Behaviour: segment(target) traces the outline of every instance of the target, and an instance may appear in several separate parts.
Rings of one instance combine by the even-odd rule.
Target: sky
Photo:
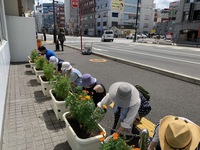
[[[161,8],[159,9],[168,8],[169,7],[169,3],[177,0],[154,0],[154,1],[156,4],[156,8]],[[42,3],[46,3],[54,1],[52,0],[39,0],[39,2]],[[63,2],[65,1],[63,0],[57,0]],[[38,0],[34,0],[37,2]]]
[[[161,9],[170,7],[169,6],[170,1],[171,2],[178,1],[176,0],[154,0],[154,3],[156,3],[156,8],[160,8]]]

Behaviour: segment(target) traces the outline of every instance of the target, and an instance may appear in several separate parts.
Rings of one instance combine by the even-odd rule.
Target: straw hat
[[[173,150],[177,149],[186,150],[194,150],[198,145],[200,141],[200,128],[195,124],[174,116],[167,116],[162,119],[159,130],[159,136],[161,148],[163,150]]]
[[[125,82],[117,82],[113,84],[112,84],[109,89],[109,97],[113,102],[120,107],[125,108],[130,107],[134,105],[139,102],[140,102],[139,92],[138,91],[134,86],[129,83]]]

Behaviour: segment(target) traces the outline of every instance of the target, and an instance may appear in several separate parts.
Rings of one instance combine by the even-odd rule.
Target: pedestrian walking
[[[169,115],[164,117],[163,117],[156,126],[154,131],[154,135],[152,140],[148,148],[148,150],[195,150],[200,150],[200,144],[199,146],[200,140],[200,127],[190,120],[186,118],[182,117],[172,116],[173,115]]]
[[[96,78],[92,77],[91,74],[87,73],[85,74],[81,77],[82,81],[83,90],[85,90],[89,93],[87,94],[90,95],[92,97],[95,104],[96,107],[97,105],[97,103],[101,101],[105,96],[106,95],[106,91],[105,86],[101,83],[98,82]]]
[[[66,40],[65,37],[65,33],[63,29],[60,29],[60,31],[58,35],[58,39],[60,43],[61,46],[61,50],[64,51],[63,45],[64,47],[64,41]]]
[[[46,30],[44,26],[42,30],[43,36],[44,41],[46,41]]]

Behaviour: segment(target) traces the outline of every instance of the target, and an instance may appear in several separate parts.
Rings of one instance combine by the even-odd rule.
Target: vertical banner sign
[[[71,0],[71,7],[73,8],[77,8],[79,5],[79,0]]]
[[[124,0],[112,0],[112,1],[111,5],[113,10],[117,10],[120,11],[124,9]]]

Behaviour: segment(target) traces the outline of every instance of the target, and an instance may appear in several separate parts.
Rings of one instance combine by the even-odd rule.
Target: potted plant
[[[46,58],[42,56],[41,56],[37,58],[36,61],[36,66],[34,68],[35,73],[37,78],[37,82],[40,83],[39,76],[39,75],[43,74],[43,68],[44,66],[47,62]]]
[[[31,54],[32,55],[28,56],[29,60],[29,63],[32,69],[32,73],[34,73],[34,69],[32,68],[34,68],[36,64],[35,65],[36,60],[40,55],[36,49],[34,49],[31,53]]]
[[[95,105],[92,99],[87,93],[86,91],[82,91],[82,90],[83,89],[78,87],[73,94],[69,95],[66,100],[66,105],[69,106],[69,112],[67,112],[63,114],[63,118],[66,124],[67,136],[68,142],[69,144],[73,150],[79,150],[79,149],[83,150],[87,150],[92,149],[90,150],[95,150],[99,149],[100,144],[100,140],[98,140],[104,136],[98,134],[103,131],[105,136],[105,130],[101,127],[99,123],[100,121],[103,117],[105,113],[105,110],[101,108],[95,108]],[[106,106],[103,107],[106,108]]]
[[[49,63],[46,63],[43,68],[43,73],[44,73],[43,75],[39,75],[40,82],[42,87],[42,91],[44,95],[45,96],[50,97],[50,95],[49,90],[52,89],[55,82],[55,72],[54,65]]]
[[[136,148],[135,145],[131,145],[131,146],[126,143],[127,141],[128,140],[124,139],[124,137],[118,135],[118,133],[115,133],[111,135],[106,138],[105,137],[104,135],[101,139],[100,137],[100,143],[101,141],[100,149],[98,150],[140,150],[140,148]],[[99,133],[102,135],[103,135],[103,133]]]
[[[67,95],[71,94],[70,89],[71,89],[70,82],[69,78],[66,76],[60,75],[62,74],[57,74],[55,78],[55,83],[52,90],[51,88],[49,92],[50,93],[51,99],[51,106],[57,118],[57,119],[62,121],[63,120],[62,116],[67,110],[67,108],[65,104],[65,99],[69,96]]]

